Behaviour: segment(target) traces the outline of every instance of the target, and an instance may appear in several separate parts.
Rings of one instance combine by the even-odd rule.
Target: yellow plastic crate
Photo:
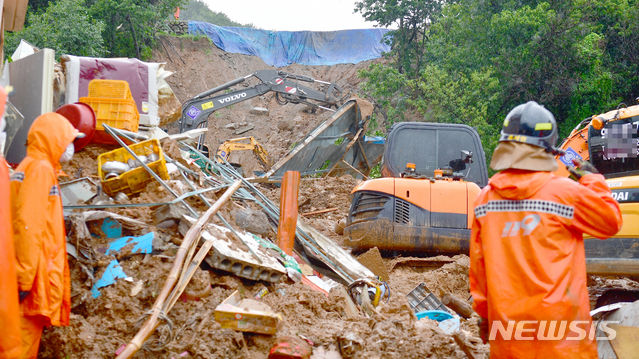
[[[133,99],[128,82],[123,80],[102,80],[96,79],[89,82],[88,89],[88,97],[97,98],[126,99]]]
[[[134,157],[124,148],[120,148],[110,152],[104,153],[98,156],[98,172],[104,192],[113,197],[119,192],[123,192],[129,196],[143,191],[149,182],[154,181],[154,178],[146,171],[144,167],[139,167],[121,174],[116,178],[105,180],[106,173],[102,170],[102,166],[108,161],[116,161],[125,163]],[[128,146],[130,147],[136,155],[143,155],[147,156],[153,153],[158,154],[159,159],[153,162],[147,164],[159,177],[165,180],[169,180],[170,178],[166,165],[166,161],[158,139],[152,139]]]
[[[92,107],[96,114],[96,130],[92,142],[106,144],[118,144],[109,134],[104,131],[103,123],[114,128],[137,132],[139,124],[139,114],[134,100],[130,99],[99,98],[89,97],[83,97],[78,100]]]

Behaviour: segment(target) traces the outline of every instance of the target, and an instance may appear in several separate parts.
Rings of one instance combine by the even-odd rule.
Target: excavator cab
[[[559,168],[554,175],[566,177],[570,176],[565,167],[572,165],[572,159],[589,160],[605,178],[616,178],[639,175],[639,132],[638,128],[639,120],[639,104],[627,107],[621,103],[616,110],[590,117],[581,122],[562,143],[560,147],[566,154],[556,156]]]
[[[639,166],[637,125],[639,121],[639,105],[627,106],[621,104],[614,110],[590,117],[581,122],[562,143],[560,147],[566,154],[556,156],[559,167],[554,175],[567,177],[569,174],[565,166],[572,165],[572,159],[588,160],[603,174],[614,198],[618,201],[622,212],[623,226],[616,235],[603,241],[586,235],[584,237],[587,270],[589,274],[606,275],[624,275],[639,276]]]
[[[411,163],[415,165],[413,177],[430,178],[435,178],[437,169],[443,171],[442,177],[473,182],[482,187],[488,183],[488,177],[484,153],[477,131],[465,125],[431,123],[405,122],[394,125],[389,133],[381,167],[382,176],[400,178],[405,176],[404,171],[407,164]],[[476,154],[482,158],[477,161],[472,160]]]
[[[613,120],[607,120],[601,117],[595,118],[601,122],[598,124],[599,130],[594,125],[588,128],[589,155],[591,163],[598,169],[598,171],[608,178],[624,177],[632,175],[639,175],[638,138],[639,110],[637,113],[633,113],[628,117],[620,118],[613,116]],[[618,117],[620,111],[616,111]]]
[[[394,125],[388,135],[381,169],[383,178],[366,181],[357,186],[352,193],[353,197],[344,233],[349,238],[344,243],[356,250],[363,250],[377,246],[379,250],[418,252],[436,254],[449,254],[468,253],[470,230],[473,218],[473,204],[482,187],[489,183],[485,157],[479,136],[474,129],[466,125],[431,123],[411,123],[407,122]]]

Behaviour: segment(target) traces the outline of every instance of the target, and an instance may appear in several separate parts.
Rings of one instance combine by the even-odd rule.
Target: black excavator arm
[[[207,120],[210,114],[220,109],[264,94],[270,91],[275,91],[279,104],[294,103],[303,103],[330,110],[331,106],[338,107],[343,101],[344,94],[341,88],[333,83],[317,80],[312,78],[274,70],[261,70],[254,73],[231,81],[197,95],[183,104],[181,116],[179,123],[180,133],[200,127],[206,127]],[[221,94],[213,95],[219,92],[230,88],[245,81],[254,76],[261,82],[254,86]],[[299,85],[299,81],[327,85],[325,91],[320,91]],[[202,137],[197,145],[201,150]]]

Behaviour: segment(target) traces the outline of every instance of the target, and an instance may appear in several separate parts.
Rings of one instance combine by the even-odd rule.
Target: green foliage
[[[371,179],[381,178],[381,165],[379,162],[377,165],[372,168],[368,176],[370,180]]]
[[[29,1],[28,2],[28,9],[29,13],[34,14],[38,14],[43,12],[46,10],[50,3],[57,1],[55,0],[31,0]]]
[[[28,14],[29,26],[18,32],[5,32],[5,53],[9,54],[13,53],[23,38],[35,46],[42,48],[46,47],[55,50],[57,58],[62,54],[72,54],[80,56],[102,56],[106,53],[101,34],[106,24],[102,21],[91,18],[85,8],[85,2],[81,0],[60,0],[56,2],[49,2],[47,9],[39,8],[39,13],[32,13]]]
[[[561,136],[565,136],[584,118],[611,110],[621,101],[631,105],[639,94],[639,3],[634,0],[561,0],[553,2],[530,0],[501,0],[487,1],[459,0],[437,7],[437,3],[423,1],[418,3],[433,5],[421,12],[407,10],[418,1],[361,0],[355,6],[366,18],[383,26],[393,24],[399,29],[393,33],[393,51],[386,64],[374,64],[358,73],[367,80],[359,86],[379,107],[380,121],[386,129],[395,122],[411,120],[462,123],[475,127],[481,136],[486,153],[489,157],[497,142],[503,118],[516,105],[532,100],[537,101],[551,110],[559,123]],[[408,29],[418,29],[415,36],[406,36]]]
[[[5,52],[10,53],[15,49],[20,39],[24,39],[39,47],[45,47],[55,49],[58,56],[64,53],[81,56],[104,57],[135,57],[145,60],[150,59],[152,49],[156,44],[157,35],[169,30],[167,24],[176,8],[185,4],[188,0],[36,0],[30,1],[24,30],[14,33],[6,33]]]
[[[207,22],[213,24],[220,26],[243,27],[254,28],[253,24],[241,24],[233,21],[224,13],[212,11],[202,0],[189,0],[188,5],[180,11],[180,20],[199,21]]]
[[[168,32],[167,21],[172,15],[177,7],[185,4],[186,0],[158,0],[154,1],[138,0],[90,0],[90,13],[93,18],[103,19],[106,24],[102,34],[108,53],[113,57],[135,57],[145,60],[151,58],[151,50],[155,46],[158,32]]]
[[[423,49],[426,39],[427,28],[434,22],[441,11],[444,2],[440,0],[406,0],[402,1],[392,0],[362,0],[355,3],[355,11],[360,11],[366,20],[375,22],[384,27],[398,27],[387,35],[387,41],[392,44],[392,53],[397,56],[397,69],[403,73],[416,74],[419,70],[422,63]]]
[[[394,123],[403,121],[405,117],[406,105],[406,101],[409,96],[407,86],[407,76],[394,67],[374,63],[367,69],[363,69],[358,72],[358,76],[365,78],[369,80],[361,84],[362,90],[369,96],[375,99],[382,108],[384,118],[383,125],[388,128]]]
[[[461,72],[447,72],[434,65],[428,65],[422,71],[421,77],[409,81],[408,84],[414,95],[406,101],[423,116],[422,120],[428,122],[451,123],[465,124],[475,128],[478,132],[485,150],[490,154],[496,146],[495,127],[489,124],[491,108],[499,99],[497,94],[500,87],[500,83],[490,70],[476,71],[467,75]]]

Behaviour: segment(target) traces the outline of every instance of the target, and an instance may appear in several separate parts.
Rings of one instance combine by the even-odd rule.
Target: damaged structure
[[[182,55],[201,62],[188,69],[175,62],[174,75],[164,69],[166,59],[161,52],[154,54],[157,62],[147,63],[134,59],[95,59],[65,55],[58,65],[49,50],[32,49],[33,54],[13,62],[8,69],[16,94],[6,112],[13,120],[6,142],[7,157],[14,165],[22,159],[28,125],[41,113],[55,111],[65,105],[79,105],[71,124],[93,126],[97,141],[89,141],[63,169],[60,186],[67,232],[67,251],[71,272],[71,326],[45,329],[39,357],[46,358],[183,358],[347,358],[392,357],[486,358],[490,348],[479,339],[478,317],[470,307],[468,276],[469,260],[465,254],[416,259],[407,252],[396,258],[384,258],[376,247],[357,257],[351,253],[346,238],[334,230],[349,214],[351,191],[369,177],[384,155],[385,138],[368,136],[373,104],[356,96],[330,99],[315,107],[298,97],[307,91],[296,83],[301,79],[319,87],[316,96],[356,86],[356,80],[337,86],[339,79],[322,82],[307,72],[302,75],[272,69],[264,70],[238,54],[233,61],[250,63],[235,71],[271,77],[224,75],[211,89],[185,85],[194,78],[187,73],[209,65],[199,43],[187,43]],[[254,154],[227,153],[220,157],[214,149],[241,131],[265,148],[260,153],[270,161],[255,162]],[[272,88],[253,92],[251,101],[224,102],[225,111],[211,111],[222,90],[230,91],[223,99],[269,83]],[[639,283],[625,279],[596,279],[593,288],[624,288],[629,292],[639,291]],[[288,234],[293,241],[292,252],[280,245],[281,217],[293,213],[296,219]],[[297,172],[299,189],[286,194],[284,176]],[[22,99],[35,91],[43,105],[29,108]],[[26,75],[44,78],[34,91],[17,83],[29,83]],[[216,62],[229,55],[212,46]],[[285,199],[295,195],[294,212]],[[284,98],[289,101],[287,106],[272,107]],[[106,107],[114,117],[99,112]],[[244,173],[231,163],[242,163]],[[79,109],[91,107],[90,116]],[[34,66],[43,72],[27,73]]]

